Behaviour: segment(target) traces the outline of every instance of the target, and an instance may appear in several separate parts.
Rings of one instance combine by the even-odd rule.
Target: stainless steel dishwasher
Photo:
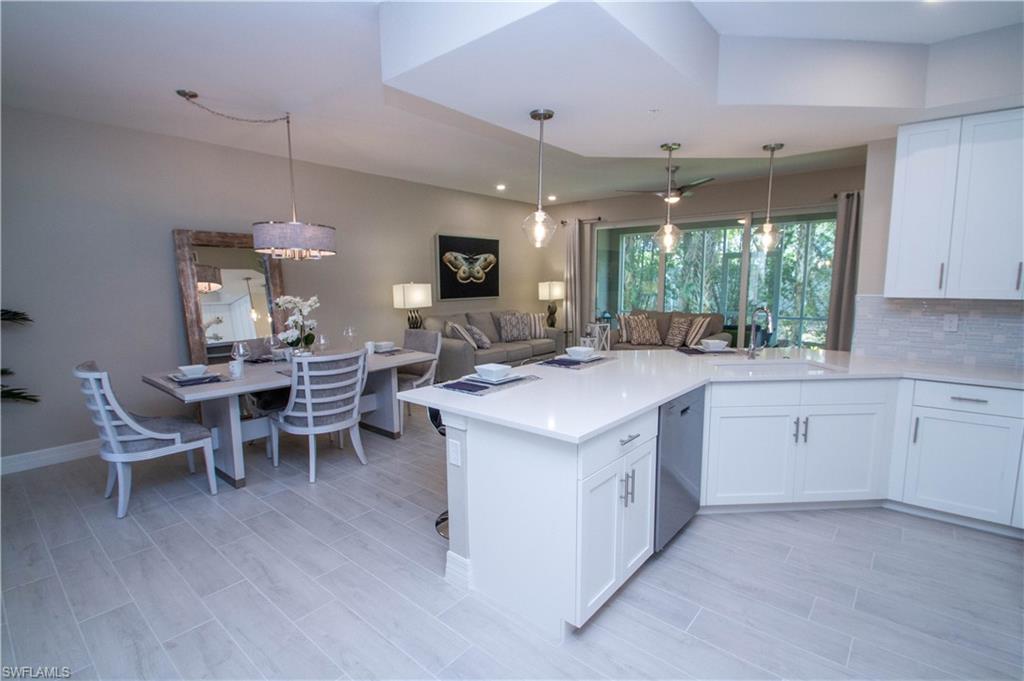
[[[700,504],[700,492],[703,438],[703,421],[705,388],[701,387],[662,405],[659,410],[655,526],[655,551],[660,551],[687,523],[696,513]]]

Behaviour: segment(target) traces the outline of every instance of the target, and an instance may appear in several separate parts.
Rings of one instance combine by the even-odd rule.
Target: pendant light
[[[250,309],[250,317],[254,323],[259,320],[259,314],[254,305],[254,301],[252,293],[251,284],[252,277],[245,276],[244,278],[247,290]]]
[[[671,208],[674,202],[668,199],[673,196],[672,187],[672,153],[680,148],[680,143],[664,143],[660,148],[668,154],[667,172],[666,209],[666,221],[656,234],[660,249],[667,254],[673,252],[679,240],[679,230],[671,221]]]
[[[214,266],[196,263],[194,266],[196,273],[196,287],[198,292],[202,294],[218,291],[222,288],[222,277],[220,269]]]
[[[317,260],[322,257],[336,254],[335,239],[335,229],[330,226],[301,222],[297,218],[290,120],[290,112],[280,117],[268,119],[257,119],[235,116],[216,111],[197,101],[199,95],[194,90],[179,89],[175,92],[187,102],[216,116],[239,122],[262,124],[285,122],[286,127],[290,183],[291,209],[291,220],[287,222],[281,221],[261,221],[252,224],[254,248],[257,253],[269,255],[274,259]]]
[[[523,221],[521,228],[531,244],[537,248],[544,247],[549,243],[557,228],[557,224],[542,208],[543,188],[543,150],[544,122],[551,119],[554,115],[553,111],[546,109],[538,109],[530,112],[531,119],[539,122],[540,130],[539,134],[537,200],[537,210],[526,217]]]
[[[771,202],[773,183],[773,168],[775,152],[783,148],[785,144],[779,143],[773,143],[762,146],[763,150],[769,152],[768,197],[765,220],[759,236],[759,244],[762,250],[769,251],[773,249],[777,244],[779,239],[779,235],[771,221]]]

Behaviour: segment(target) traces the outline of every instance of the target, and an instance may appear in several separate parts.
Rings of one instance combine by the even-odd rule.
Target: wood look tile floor
[[[361,467],[350,448],[338,451],[322,439],[318,484],[307,484],[305,438],[283,438],[283,464],[275,470],[264,457],[262,442],[247,451],[248,487],[239,491],[222,484],[216,498],[204,491],[202,471],[189,477],[183,457],[139,464],[128,518],[116,520],[114,502],[101,499],[106,467],[96,457],[2,477],[2,616],[0,638],[3,665],[69,666],[77,678],[124,679],[514,679],[583,678],[830,679],[1022,679],[1024,550],[1018,541],[882,509],[700,515],[665,551],[652,559],[588,625],[558,646],[539,638],[483,601],[443,581],[446,544],[433,531],[433,519],[445,506],[443,442],[418,409],[398,442],[363,433],[370,465]]]

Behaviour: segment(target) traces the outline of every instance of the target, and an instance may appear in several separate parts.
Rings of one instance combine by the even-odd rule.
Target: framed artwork
[[[475,298],[490,298],[499,296],[499,239],[443,235],[438,234],[436,238],[437,287],[439,300],[453,300]]]

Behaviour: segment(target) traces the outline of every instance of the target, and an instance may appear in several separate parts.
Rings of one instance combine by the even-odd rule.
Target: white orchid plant
[[[319,306],[318,296],[314,296],[306,300],[293,296],[281,296],[274,300],[275,307],[287,311],[289,315],[285,322],[285,330],[277,334],[279,339],[293,348],[311,347],[315,339],[316,320],[307,316]]]

